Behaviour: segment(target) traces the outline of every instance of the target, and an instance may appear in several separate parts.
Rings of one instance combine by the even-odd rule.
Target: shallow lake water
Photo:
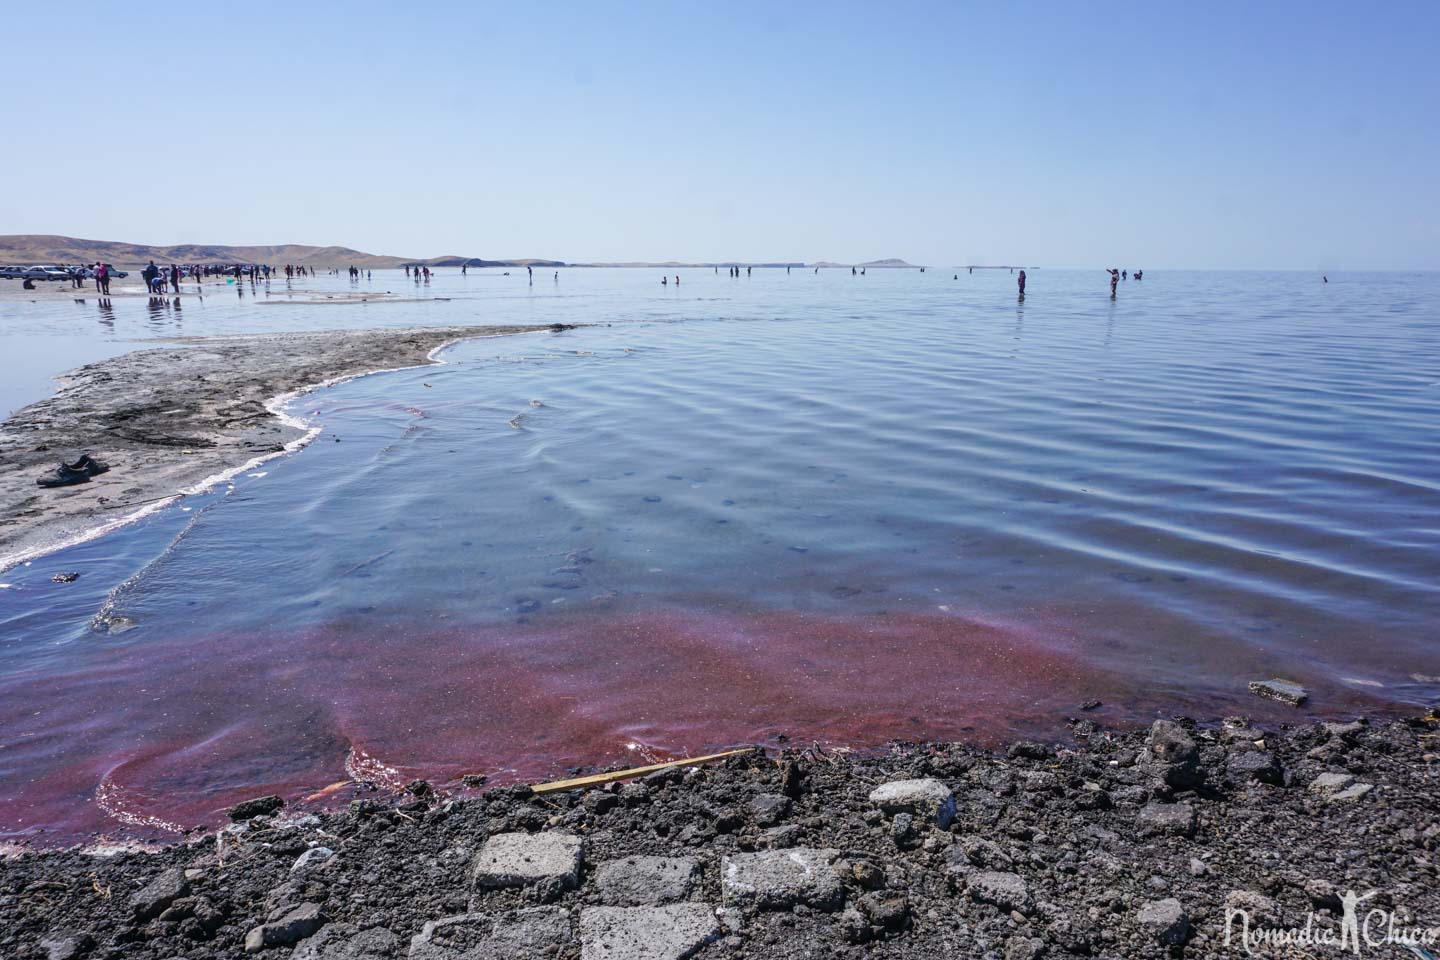
[[[892,738],[1062,737],[1083,700],[1101,699],[1098,721],[1123,725],[1174,713],[1286,717],[1411,711],[1440,697],[1440,280],[1430,275],[1151,273],[1110,299],[1104,274],[1033,270],[1023,304],[1007,271],[756,271],[748,278],[683,269],[678,290],[650,270],[567,270],[441,276],[423,293],[448,300],[360,304],[282,303],[226,291],[166,309],[141,299],[45,305],[0,303],[0,328],[61,367],[137,346],[141,336],[442,323],[600,323],[577,331],[468,341],[446,351],[445,364],[366,377],[301,397],[291,409],[324,429],[312,446],[111,535],[0,573],[0,836],[73,840],[93,832],[148,834],[214,821],[228,804],[269,791],[315,805],[351,796],[324,788],[353,776],[377,781],[542,778],[581,764],[642,761],[750,742],[877,746]],[[1248,695],[1246,681],[1280,675],[1305,683],[1313,699],[1291,711]],[[307,290],[345,292],[349,282],[324,276]],[[11,388],[11,406],[38,398],[32,386]],[[402,274],[369,282],[413,294]]]

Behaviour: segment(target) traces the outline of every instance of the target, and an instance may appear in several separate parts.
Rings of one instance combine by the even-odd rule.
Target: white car
[[[129,276],[128,272],[123,270],[119,270],[108,264],[104,265],[108,268],[108,274],[110,279],[125,278]],[[81,268],[82,276],[87,279],[95,279],[95,269],[88,265]]]
[[[33,266],[25,270],[21,277],[26,279],[52,281],[61,281],[71,279],[68,271],[62,268],[54,266]]]

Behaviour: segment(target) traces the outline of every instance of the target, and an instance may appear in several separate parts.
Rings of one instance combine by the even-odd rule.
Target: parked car
[[[107,264],[109,271],[109,276],[111,279],[124,278],[129,276],[128,271],[119,270]],[[96,276],[94,266],[86,265],[81,268],[82,276],[87,279],[92,279]]]
[[[70,280],[69,271],[56,266],[33,266],[26,269],[22,275],[23,278],[34,280],[57,281]]]
[[[0,278],[15,279],[22,277],[26,268],[16,265],[4,266],[0,268]]]

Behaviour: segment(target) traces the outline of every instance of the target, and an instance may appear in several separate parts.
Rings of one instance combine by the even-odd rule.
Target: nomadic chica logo
[[[1337,931],[1331,920],[1319,922],[1313,912],[1308,914],[1305,924],[1299,927],[1278,927],[1256,926],[1248,908],[1227,905],[1223,943],[1228,947],[1239,946],[1250,956],[1287,955],[1296,947],[1324,947],[1359,956],[1365,951],[1398,946],[1425,960],[1440,960],[1433,950],[1440,941],[1440,926],[1425,927],[1404,925],[1393,911],[1376,908],[1360,914],[1360,905],[1376,896],[1377,891],[1360,894],[1348,890],[1339,898],[1343,911]]]

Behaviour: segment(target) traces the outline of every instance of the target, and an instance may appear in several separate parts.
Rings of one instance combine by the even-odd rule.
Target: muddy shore
[[[21,280],[0,279],[0,303],[40,303],[83,300],[148,299],[153,301],[186,302],[207,297],[234,299],[237,295],[262,305],[293,304],[342,304],[410,302],[453,299],[433,296],[428,286],[415,285],[407,280],[384,289],[367,281],[364,286],[341,291],[312,285],[310,277],[282,283],[278,278],[269,282],[253,283],[245,280],[238,284],[228,283],[224,278],[208,277],[201,283],[188,278],[182,282],[179,290],[157,295],[149,292],[136,269],[129,277],[112,281],[109,293],[101,295],[91,280],[78,289],[67,282],[37,282],[32,290],[24,289]]]
[[[349,785],[345,812],[291,818],[277,800],[252,804],[226,831],[155,851],[23,853],[0,863],[0,955],[22,959],[292,957],[298,960],[491,958],[876,957],[1112,958],[1244,956],[1240,930],[1292,928],[1338,937],[1347,892],[1365,897],[1359,916],[1382,910],[1370,931],[1440,928],[1440,809],[1434,803],[1440,724],[1431,718],[1372,724],[1361,721],[1264,730],[1237,718],[1216,724],[1158,720],[1151,730],[1116,734],[1081,718],[1064,743],[1016,743],[1003,753],[946,743],[897,746],[881,757],[798,751],[747,754],[713,765],[661,771],[633,781],[539,796],[522,786],[448,797],[419,782],[392,796],[362,782]],[[1339,956],[1333,943],[1259,955]],[[1364,956],[1411,956],[1394,944],[1365,948]]]
[[[63,373],[58,394],[22,409],[0,425],[0,571],[33,556],[84,537],[260,458],[284,452],[303,440],[305,427],[281,415],[273,399],[333,381],[374,371],[425,364],[437,348],[463,338],[533,332],[550,327],[447,326],[376,330],[353,330],[174,339],[166,346],[142,350]],[[84,452],[110,465],[110,470],[87,483],[50,490],[36,486],[36,479]]]

